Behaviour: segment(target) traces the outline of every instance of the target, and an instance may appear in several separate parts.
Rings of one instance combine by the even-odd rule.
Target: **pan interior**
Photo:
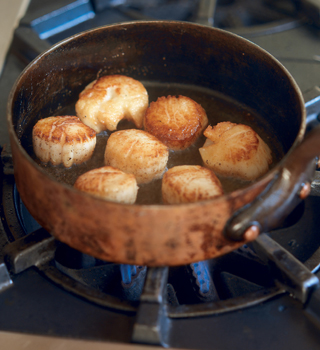
[[[302,108],[302,100],[292,78],[279,63],[267,53],[253,44],[239,37],[214,28],[179,22],[153,21],[127,23],[98,28],[88,32],[81,33],[58,44],[38,57],[22,74],[12,92],[8,115],[18,140],[35,161],[39,163],[33,155],[31,135],[32,128],[39,119],[54,115],[75,114],[74,107],[80,93],[85,86],[100,76],[114,74],[122,74],[141,81],[145,86],[152,102],[161,96],[174,95],[185,95],[200,103],[207,112],[211,126],[224,120],[250,125],[270,147],[273,153],[274,165],[288,152],[302,135],[304,119]],[[79,175],[86,171],[103,165],[103,154],[109,134],[105,132],[98,135],[98,144],[93,158],[84,164],[67,169],[43,164],[39,164],[45,171],[59,181],[72,186]],[[195,146],[184,152],[171,153],[168,167],[178,164],[202,164],[198,149],[205,141],[201,137]],[[138,199],[139,204],[161,203],[160,193],[161,181],[156,181],[140,187]],[[250,184],[221,179],[226,193]],[[133,126],[122,122],[120,128],[129,128]]]
[[[193,85],[173,83],[166,83],[147,81],[142,81],[148,92],[150,101],[156,101],[158,97],[172,95],[183,95],[191,98],[200,104],[206,110],[210,125],[215,125],[220,122],[227,121],[245,124],[251,126],[269,146],[272,151],[273,161],[271,167],[275,166],[284,155],[283,148],[281,142],[277,137],[272,124],[255,111],[231,98],[220,93],[214,90]],[[41,163],[36,157],[33,151],[32,142],[32,128],[34,124],[30,123],[25,131],[21,140],[22,145],[37,164],[55,179],[60,182],[72,186],[78,177],[85,172],[104,165],[104,153],[107,141],[111,132],[103,132],[97,135],[97,145],[92,158],[88,161],[79,165],[75,165],[67,169],[62,166],[55,166],[48,164]],[[201,136],[194,145],[183,151],[170,151],[169,161],[167,169],[177,165],[203,165],[202,159],[198,150],[205,142],[205,137]],[[137,200],[137,204],[161,204],[161,179],[147,184],[140,185]],[[225,193],[229,193],[237,189],[245,187],[252,183],[226,178],[220,177]],[[56,112],[55,115],[75,115],[75,104],[72,103]],[[119,129],[134,128],[134,124],[124,121],[119,124]]]

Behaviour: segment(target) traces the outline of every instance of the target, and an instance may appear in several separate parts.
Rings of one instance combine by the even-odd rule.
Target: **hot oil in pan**
[[[148,92],[150,102],[156,101],[158,97],[172,95],[183,95],[191,98],[201,105],[206,111],[209,120],[209,124],[213,126],[222,121],[227,121],[245,124],[251,126],[269,146],[272,152],[273,158],[273,167],[283,156],[283,151],[281,143],[274,137],[274,133],[271,125],[263,118],[239,103],[215,91],[209,89],[193,86],[178,84],[151,83],[142,81]],[[97,144],[92,158],[88,161],[82,164],[73,166],[67,169],[62,166],[53,166],[50,164],[43,164],[35,157],[32,147],[32,131],[27,131],[25,137],[21,140],[23,145],[36,162],[48,173],[60,182],[73,186],[78,176],[89,170],[100,167],[104,165],[104,154],[106,145],[110,132],[103,132],[97,135]],[[202,159],[198,150],[205,143],[205,137],[201,136],[194,145],[183,151],[170,151],[168,166],[170,168],[176,165],[203,165]],[[148,184],[139,185],[137,204],[157,204],[162,202],[161,197],[161,180],[155,180]],[[246,186],[251,183],[227,178],[220,178],[225,194]],[[56,115],[75,115],[75,111],[74,104],[59,110]],[[118,124],[118,129],[126,129],[135,127],[131,122],[123,121]]]

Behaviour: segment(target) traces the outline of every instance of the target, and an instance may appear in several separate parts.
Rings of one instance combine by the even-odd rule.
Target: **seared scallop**
[[[117,129],[117,125],[123,118],[133,122],[137,128],[142,128],[144,115],[148,105],[148,94],[142,83],[132,78],[121,75],[110,75],[104,76],[92,82],[80,93],[79,98],[75,106],[77,115],[84,123],[93,129],[98,133],[105,130],[113,131]]]
[[[166,169],[169,153],[168,148],[155,137],[144,131],[135,129],[117,131],[111,134],[107,142],[105,153],[105,164],[119,169],[127,173],[134,174],[138,183],[146,183],[151,181],[151,180],[160,178]]]
[[[58,116],[54,117],[49,117],[38,121],[33,128],[32,136],[34,153],[42,162],[46,163],[50,162],[54,165],[58,165],[62,163],[66,168],[70,167],[74,164],[79,164],[84,162],[91,158],[96,144],[96,132],[92,129],[81,122],[79,118],[75,116]]]
[[[125,173],[110,166],[106,166],[91,170],[79,176],[74,185],[78,190],[86,192],[98,197],[108,200],[120,203],[133,204],[136,200],[138,189],[137,183],[134,175]]]
[[[252,128],[246,125],[239,124],[228,122],[222,122],[213,127],[208,126],[204,133],[207,139],[203,147],[199,149],[204,165],[213,170],[218,175],[237,178],[248,181],[254,180],[263,175],[269,170],[269,166],[272,162],[272,157],[270,148]]]
[[[216,175],[210,170],[204,167],[198,166],[190,166],[185,165],[181,166],[176,166],[168,170],[164,175],[162,181],[162,194],[163,202],[167,204],[174,204],[196,202],[198,201],[211,199],[223,195],[223,190],[220,182]]]
[[[196,102],[190,98],[185,96],[180,96],[178,97],[172,96],[160,97],[156,102],[152,102],[147,110],[144,122],[144,129],[151,134],[155,136],[172,150],[182,150],[192,145],[202,133],[208,122],[207,116],[205,110]]]

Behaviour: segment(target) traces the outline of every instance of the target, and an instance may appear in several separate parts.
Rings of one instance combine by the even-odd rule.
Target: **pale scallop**
[[[107,142],[105,153],[105,164],[119,169],[127,173],[134,174],[138,183],[147,183],[162,176],[166,168],[169,154],[168,148],[156,138],[143,130],[131,129],[118,131],[111,134]]]
[[[162,199],[165,204],[171,204],[188,203],[212,199],[217,197],[223,195],[223,190],[220,182],[216,175],[210,170],[204,167],[196,166],[183,165],[181,166],[176,166],[168,170],[164,175],[162,181]]]
[[[155,136],[172,150],[182,150],[194,144],[208,123],[208,119],[205,111],[200,104],[188,97],[184,96],[169,96],[165,97],[159,97],[157,101],[151,103],[146,112],[144,120],[144,129],[148,132]]]
[[[90,83],[80,94],[75,107],[77,116],[87,125],[93,129],[98,133],[105,130],[113,131],[117,129],[118,124],[123,118],[133,122],[137,128],[142,128],[144,115],[148,105],[148,94],[142,83],[132,78],[121,75],[104,76]]]
[[[269,170],[269,166],[272,162],[272,156],[270,148],[252,128],[246,125],[227,122],[222,122],[213,127],[208,126],[204,133],[207,139],[203,147],[199,149],[201,156],[206,167],[210,168],[218,175],[236,178],[247,181],[252,181],[262,176]]]
[[[81,191],[89,193],[97,197],[114,202],[126,204],[134,204],[136,200],[138,189],[137,183],[134,175],[125,173],[119,170],[109,166],[106,166],[91,170],[79,176],[74,185],[75,188]]]
[[[47,163],[49,162],[55,165],[63,164],[66,168],[70,167],[74,164],[80,164],[90,159],[94,151],[96,143],[96,132],[92,129],[81,122],[79,118],[75,116],[56,116],[42,119],[37,122],[33,128],[32,138],[34,153],[42,162]]]

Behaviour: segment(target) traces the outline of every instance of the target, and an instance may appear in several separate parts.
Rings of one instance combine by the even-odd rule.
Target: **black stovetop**
[[[241,35],[261,46],[275,56],[292,74],[307,99],[314,98],[314,87],[320,83],[320,31],[308,23],[292,5],[293,1],[216,1],[216,16],[203,16],[199,9],[206,1],[149,1],[59,0],[55,1],[31,0],[27,12],[16,31],[9,51],[0,81],[0,142],[4,166],[1,173],[2,191],[0,238],[0,330],[81,339],[126,343],[137,342],[152,343],[155,339],[141,338],[139,331],[146,320],[160,328],[159,334],[164,336],[155,345],[181,348],[208,349],[318,349],[320,342],[320,330],[309,318],[302,303],[294,298],[275,282],[272,273],[249,245],[224,257],[206,262],[209,273],[216,284],[220,301],[213,297],[206,299],[199,291],[193,270],[185,267],[139,270],[140,278],[147,286],[139,301],[141,290],[125,293],[118,280],[121,271],[118,265],[97,261],[52,240],[28,215],[15,188],[10,161],[9,141],[6,126],[6,103],[10,88],[27,63],[53,44],[78,32],[94,27],[123,21],[145,19],[173,19],[202,22],[211,20],[216,25]],[[318,230],[320,219],[317,209],[320,204],[320,198],[314,193],[290,215],[283,226],[269,235],[273,239],[317,274],[320,262]],[[11,253],[10,247],[28,246],[28,234],[34,234],[33,242],[48,246],[49,258],[32,253],[32,261],[27,263],[15,252]],[[147,282],[155,275],[163,285],[165,307],[160,303],[147,301],[151,290],[157,298],[162,293],[149,287]],[[149,4],[142,10],[142,3]],[[185,291],[186,283],[191,291]],[[65,255],[71,259],[66,262]]]

